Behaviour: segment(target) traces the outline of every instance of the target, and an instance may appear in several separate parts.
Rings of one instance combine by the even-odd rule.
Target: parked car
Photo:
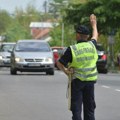
[[[56,63],[59,58],[63,55],[66,49],[66,47],[57,46],[54,46],[50,48],[53,50],[55,64],[55,67],[59,69],[60,68],[58,68]]]
[[[26,72],[46,72],[46,74],[54,75],[54,62],[53,53],[48,43],[43,40],[18,40],[18,41],[15,46],[12,52],[11,53],[11,62],[10,73],[13,75],[17,74],[17,71]]]
[[[51,47],[52,49],[53,50],[57,50],[59,55],[59,56],[63,55],[64,51],[64,48],[66,47],[55,46]]]
[[[58,60],[60,56],[57,49],[54,49],[53,51],[54,59],[55,67],[58,68],[57,65],[57,60]]]
[[[10,59],[11,55],[9,51],[10,50],[12,50],[15,44],[15,43],[10,42],[12,43],[8,42],[3,42],[2,44],[1,42],[0,49],[0,67],[10,67]]]
[[[108,71],[107,60],[107,56],[106,52],[103,47],[102,44],[97,44],[96,47],[98,54],[97,68],[99,73],[107,73]]]

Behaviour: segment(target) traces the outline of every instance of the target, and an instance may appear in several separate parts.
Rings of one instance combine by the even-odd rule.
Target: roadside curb
[[[107,72],[111,73],[115,73],[120,74],[120,71],[116,70],[110,70]]]

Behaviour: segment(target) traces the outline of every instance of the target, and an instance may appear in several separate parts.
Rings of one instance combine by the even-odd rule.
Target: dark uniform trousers
[[[72,120],[82,120],[82,114],[81,116],[82,110],[82,106],[83,108],[83,116],[84,120],[95,120],[94,111],[96,106],[94,98],[94,83],[96,82],[83,82],[78,79],[74,79],[72,82],[71,87],[71,109],[73,116],[72,115]]]

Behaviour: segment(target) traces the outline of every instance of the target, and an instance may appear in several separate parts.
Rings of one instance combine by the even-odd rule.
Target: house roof
[[[41,39],[47,37],[45,36],[49,36],[50,29],[59,25],[59,23],[55,22],[31,22],[29,26],[30,27],[32,31],[31,30],[33,38],[37,39]],[[45,40],[47,41],[52,38],[48,37],[49,38]]]
[[[47,22],[31,22],[30,24],[30,28],[53,28],[55,26],[59,25],[59,23],[55,23]]]

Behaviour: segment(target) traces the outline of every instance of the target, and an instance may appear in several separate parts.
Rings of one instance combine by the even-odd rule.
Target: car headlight
[[[2,55],[1,57],[0,55],[0,59],[3,59]]]
[[[23,62],[24,60],[22,58],[16,57],[15,60],[17,62]]]
[[[47,58],[46,57],[45,62],[53,63],[53,59],[51,58]]]

